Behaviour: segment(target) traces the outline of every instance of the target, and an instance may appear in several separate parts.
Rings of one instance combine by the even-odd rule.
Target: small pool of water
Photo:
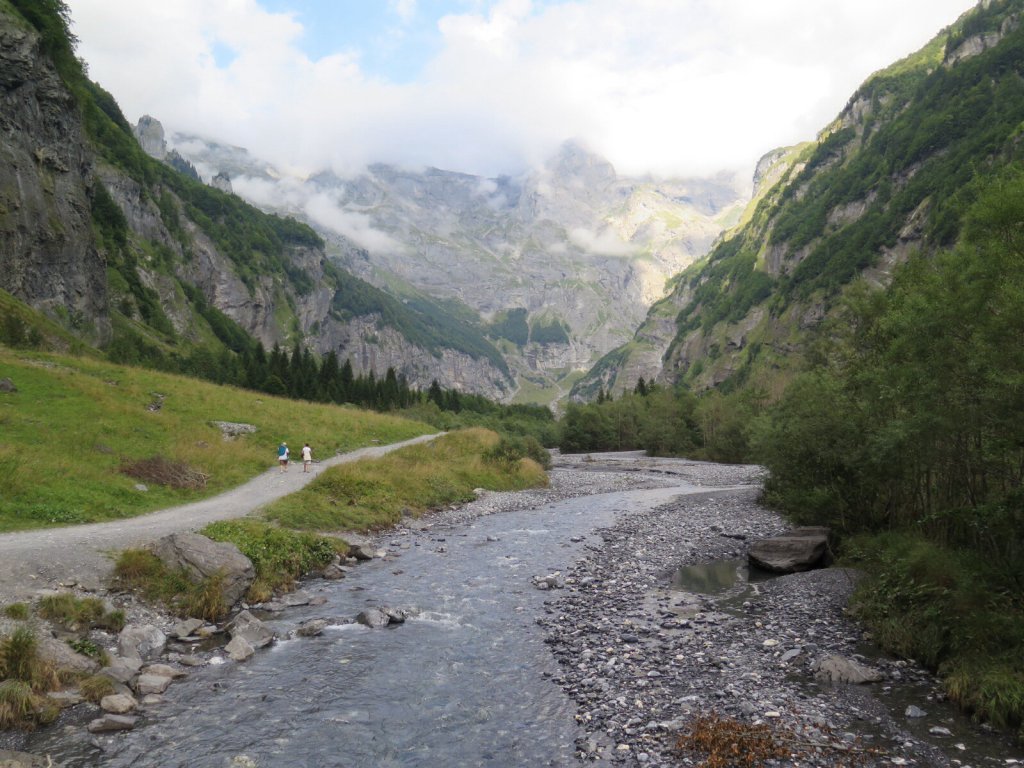
[[[749,566],[747,558],[732,558],[693,565],[679,567],[672,575],[671,588],[680,591],[712,596],[724,595],[738,586],[742,587],[773,578],[778,575]]]

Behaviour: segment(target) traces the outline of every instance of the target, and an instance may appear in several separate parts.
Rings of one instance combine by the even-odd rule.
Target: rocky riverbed
[[[577,761],[630,766],[701,765],[702,754],[677,750],[676,743],[701,717],[740,726],[739,739],[769,728],[789,739],[787,756],[764,759],[749,765],[796,766],[878,765],[961,766],[1013,765],[1013,751],[990,733],[977,743],[967,721],[951,719],[931,678],[911,665],[870,655],[862,632],[843,612],[857,575],[834,568],[749,584],[737,567],[751,540],[780,533],[788,527],[778,516],[757,504],[760,469],[645,457],[634,453],[556,457],[550,488],[514,493],[482,492],[476,501],[404,523],[361,543],[400,580],[404,554],[420,549],[445,559],[447,545],[471,531],[476,519],[501,513],[542,508],[557,501],[617,492],[678,486],[689,493],[657,508],[619,513],[615,523],[574,541],[584,554],[562,573],[532,575],[532,587],[550,590],[534,619],[557,663],[547,675],[575,703],[579,733],[574,750]],[[832,654],[861,663],[884,679],[868,686],[816,682],[815,665]],[[93,714],[61,717],[62,739],[90,740],[97,750],[117,754],[120,735],[89,735],[83,726]],[[154,625],[168,632],[178,622],[128,597],[110,595],[132,623]],[[167,675],[210,662],[232,664],[220,647],[183,653],[172,645]],[[299,599],[280,601],[271,611],[287,625],[289,612],[322,600],[336,587],[318,579],[307,583]],[[713,588],[684,575],[689,566],[720,563],[736,578]],[[139,708],[147,728],[157,727],[165,712],[156,694]],[[915,718],[886,703],[908,690]],[[137,765],[147,765],[144,741],[122,752],[122,759],[140,749]],[[338,616],[318,620],[317,631],[355,618]],[[0,746],[31,748],[33,743],[7,737]],[[269,757],[252,765],[286,765]],[[531,576],[509,572],[529,584]],[[98,633],[97,644],[113,642]],[[296,630],[297,643],[309,642]]]

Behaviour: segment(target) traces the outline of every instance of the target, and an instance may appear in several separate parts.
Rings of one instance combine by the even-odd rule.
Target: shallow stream
[[[198,670],[168,690],[165,700],[134,732],[110,739],[108,753],[89,745],[80,724],[72,734],[49,728],[26,745],[33,753],[48,753],[68,766],[223,768],[227,766],[574,766],[575,706],[548,677],[558,669],[534,620],[551,594],[536,589],[530,578],[566,569],[585,545],[592,529],[612,523],[618,512],[657,506],[685,491],[686,487],[613,493],[568,500],[524,511],[495,514],[456,529],[391,537],[405,547],[398,558],[361,564],[342,582],[318,584],[328,604],[291,610],[283,620],[270,623],[283,634],[304,620],[321,617],[351,619],[367,606],[415,607],[421,613],[400,626],[377,630],[340,622],[317,637],[282,642],[242,664],[230,663]]]

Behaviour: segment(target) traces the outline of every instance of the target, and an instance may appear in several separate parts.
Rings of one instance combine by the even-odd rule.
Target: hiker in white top
[[[305,472],[309,472],[312,459],[312,452],[310,447],[307,442],[302,449],[302,457],[304,469],[302,470]]]

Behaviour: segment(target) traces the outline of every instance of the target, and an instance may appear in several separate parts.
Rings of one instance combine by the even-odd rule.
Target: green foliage
[[[491,336],[508,340],[519,347],[523,347],[529,342],[530,328],[527,320],[528,310],[524,308],[513,308],[498,313],[494,319],[487,327],[487,331]]]
[[[324,457],[377,442],[389,443],[433,431],[429,426],[393,416],[365,412],[358,409],[298,402],[107,362],[0,348],[0,369],[16,383],[19,392],[0,395],[3,444],[0,448],[0,531],[117,519],[206,497],[239,485],[273,464],[273,448],[282,440],[308,442]],[[206,487],[197,489],[151,486],[144,492],[135,489],[135,481],[118,473],[124,459],[128,463],[160,455],[198,470],[207,476]],[[258,427],[258,433],[226,443],[212,421],[244,421]],[[166,396],[158,413],[147,410],[156,393]]]
[[[845,545],[845,560],[868,574],[854,595],[851,605],[854,614],[869,625],[876,640],[890,652],[919,660],[942,675],[951,698],[977,717],[1002,728],[1019,728],[1024,722],[1024,610],[1019,591],[1007,592],[1003,575],[979,552],[946,547],[913,533],[894,533],[857,537]]]
[[[296,580],[329,563],[337,554],[347,552],[348,546],[341,539],[294,531],[252,520],[232,520],[212,523],[204,528],[201,533],[216,541],[223,541],[235,544],[253,563],[259,581],[274,591],[290,589]]]
[[[113,680],[105,675],[101,674],[96,674],[83,679],[79,684],[79,690],[82,696],[88,701],[97,704],[106,696],[114,694],[116,691]]]
[[[66,628],[74,630],[100,628],[118,631],[123,628],[125,621],[125,614],[120,610],[108,611],[103,601],[97,598],[80,598],[71,593],[61,593],[43,597],[39,604],[39,613],[42,617],[60,624]]]
[[[530,458],[541,466],[546,469],[550,468],[551,462],[550,454],[533,436],[502,436],[499,443],[484,452],[484,458],[489,461],[502,462],[509,464],[513,464],[524,458]]]
[[[632,393],[625,393],[617,400],[599,396],[597,401],[586,405],[570,404],[560,423],[560,449],[568,453],[598,451],[643,449],[652,455],[687,456],[740,463],[749,459],[748,434],[749,419],[762,407],[762,398],[749,392],[726,397],[714,391],[699,398],[684,388],[670,389],[639,382]]]
[[[502,372],[509,376],[507,364],[499,351],[485,338],[479,328],[458,316],[435,300],[419,295],[411,296],[402,301],[354,276],[329,266],[325,270],[334,282],[335,294],[332,303],[332,312],[340,319],[377,315],[379,324],[396,329],[411,342],[439,357],[443,349],[453,349],[464,353],[475,359],[486,359]]]
[[[215,575],[197,584],[184,569],[176,570],[168,569],[164,563],[150,551],[142,549],[128,549],[119,553],[115,562],[114,573],[115,579],[119,585],[142,595],[146,600],[164,605],[180,616],[201,618],[210,621],[218,621],[226,615],[231,606],[225,604],[222,588],[222,577]]]
[[[832,525],[843,533],[896,532],[850,546],[851,556],[873,576],[859,598],[859,611],[886,647],[929,664],[945,676],[952,696],[980,716],[1015,727],[1021,724],[1024,645],[1024,492],[1024,234],[1024,170],[1014,164],[990,181],[973,185],[959,245],[931,258],[918,255],[897,272],[887,291],[854,287],[813,355],[814,369],[796,380],[759,424],[754,445],[770,472],[765,495],[800,522]]]
[[[570,340],[567,326],[558,318],[541,319],[534,321],[530,329],[530,341],[541,345],[568,344]]]
[[[11,4],[40,34],[42,50],[54,63],[58,70],[65,79],[81,71],[74,50],[77,40],[71,32],[71,17],[69,8],[63,0],[10,0]]]
[[[89,657],[104,664],[108,658],[105,650],[87,637],[75,637],[66,641],[70,648],[77,653]]]
[[[443,436],[429,443],[407,447],[376,460],[339,465],[324,472],[303,490],[271,504],[264,513],[269,520],[293,529],[319,531],[358,530],[377,530],[394,524],[405,514],[420,515],[434,508],[475,499],[474,489],[518,490],[548,483],[543,468],[526,458],[515,463],[487,461],[483,455],[501,441],[497,434],[476,427]]]
[[[30,685],[20,680],[9,679],[0,681],[0,729],[17,728],[31,730],[38,725],[50,723],[59,715],[59,708],[45,697],[36,694]]]
[[[3,613],[8,618],[15,620],[23,621],[28,619],[30,615],[29,607],[24,603],[17,602],[5,606]]]
[[[36,666],[38,662],[38,642],[32,629],[27,627],[19,627],[10,634],[0,640],[0,678],[9,678],[31,683],[36,676]]]

